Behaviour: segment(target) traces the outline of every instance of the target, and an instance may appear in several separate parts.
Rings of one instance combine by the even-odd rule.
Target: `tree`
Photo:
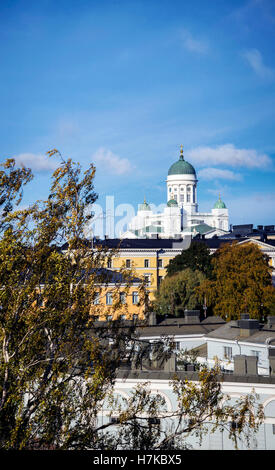
[[[80,448],[84,446],[88,435],[91,442],[94,438],[97,403],[112,386],[117,368],[123,355],[123,345],[127,343],[128,332],[120,330],[105,332],[96,331],[93,327],[98,307],[92,303],[99,284],[106,282],[102,269],[106,255],[103,249],[93,253],[82,234],[90,216],[85,209],[96,200],[93,184],[95,169],[92,164],[82,175],[80,166],[62,158],[59,168],[53,173],[51,191],[46,201],[38,201],[26,209],[13,211],[13,205],[21,202],[23,185],[33,177],[30,170],[15,169],[15,162],[11,159],[6,162],[0,180],[3,209],[1,222],[2,236],[0,243],[0,331],[1,353],[0,378],[0,447],[20,449],[35,446],[70,448],[77,444]],[[109,338],[115,338],[115,344],[121,346],[112,348],[107,344]],[[66,251],[61,249],[66,241]],[[57,155],[56,150],[49,155]],[[119,292],[119,283],[115,288]]]
[[[196,289],[206,278],[202,272],[198,271],[194,271],[188,268],[170,276],[166,276],[162,282],[159,289],[155,294],[154,310],[161,314],[167,314],[179,316],[183,313],[184,309],[194,309],[199,307],[199,297]]]
[[[91,216],[86,208],[96,200],[93,184],[95,169],[92,164],[83,174],[80,166],[69,159],[65,161],[56,149],[48,153],[50,157],[60,156],[62,162],[53,174],[50,193],[46,201],[38,201],[24,209],[17,208],[23,197],[23,188],[33,177],[30,169],[17,169],[13,158],[6,161],[0,174],[1,233],[0,248],[0,449],[97,449],[126,448],[129,442],[134,449],[170,448],[180,444],[180,440],[190,428],[182,427],[184,415],[191,414],[198,422],[193,424],[194,429],[202,429],[203,417],[194,415],[194,405],[204,399],[203,406],[210,412],[214,397],[219,407],[219,413],[215,414],[216,423],[222,425],[226,412],[228,417],[237,408],[223,410],[220,405],[220,395],[215,394],[214,382],[219,390],[219,382],[210,370],[209,375],[213,380],[201,380],[201,396],[191,393],[193,385],[189,383],[190,390],[175,379],[174,384],[181,408],[175,417],[180,423],[173,432],[152,427],[152,420],[160,414],[161,396],[151,397],[146,387],[135,390],[125,409],[120,411],[119,406],[114,404],[119,414],[118,431],[114,436],[112,423],[98,424],[98,413],[104,401],[112,400],[117,372],[123,361],[137,366],[143,358],[149,358],[150,346],[141,341],[136,332],[135,326],[123,327],[119,320],[97,325],[98,306],[93,304],[99,284],[106,282],[103,268],[108,255],[103,249],[93,250],[84,235],[86,225]],[[165,358],[170,350],[160,343],[157,348],[159,356]],[[146,292],[141,284],[140,291],[140,301],[144,301]],[[255,416],[259,416],[260,410],[255,409]],[[121,271],[125,279],[128,271]],[[254,398],[249,396],[251,407]],[[132,273],[127,278],[130,284]],[[243,408],[239,407],[241,417]],[[115,289],[119,290],[119,282]]]
[[[117,423],[113,432],[108,431],[105,435],[111,448],[116,449],[121,447],[121,441],[125,443],[127,449],[161,450],[166,449],[183,449],[190,448],[187,439],[194,435],[201,443],[204,436],[217,430],[226,431],[228,436],[233,442],[237,449],[240,442],[245,440],[248,448],[252,437],[258,430],[263,418],[263,408],[257,404],[257,395],[249,394],[234,401],[222,392],[222,375],[218,363],[210,370],[203,365],[196,375],[196,383],[179,374],[175,374],[172,384],[173,391],[177,400],[177,409],[173,411],[165,410],[163,396],[157,395],[154,399],[148,392],[147,384],[138,385],[131,395],[129,399],[123,398],[120,403],[116,403],[115,408],[117,412]]]
[[[211,273],[211,257],[209,248],[203,243],[196,241],[192,241],[189,248],[187,250],[183,250],[181,254],[178,255],[171,259],[167,267],[167,275],[171,276],[174,274],[184,270],[188,268],[194,271],[200,271],[209,277]]]
[[[213,273],[212,271],[213,279],[204,281],[197,289],[201,299],[206,298],[207,304],[212,306],[214,314],[222,317],[227,320],[238,319],[241,313],[248,312],[252,318],[261,320],[272,312],[272,308],[274,308],[275,294],[275,290],[272,285],[271,270],[268,259],[255,244],[251,243],[242,245],[234,243],[224,245],[218,249],[212,259]]]

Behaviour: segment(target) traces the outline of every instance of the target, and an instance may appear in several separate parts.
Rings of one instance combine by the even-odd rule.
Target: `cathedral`
[[[153,213],[152,209],[145,199],[143,203],[139,205],[137,215],[129,222],[127,231],[122,234],[122,238],[177,238],[189,235],[195,236],[199,234],[207,238],[224,235],[229,232],[229,221],[228,210],[224,202],[219,198],[214,205],[210,212],[199,212],[197,197],[197,185],[198,181],[194,167],[184,159],[183,150],[182,145],[181,147],[179,159],[169,167],[166,183],[167,185],[167,203],[162,213]]]

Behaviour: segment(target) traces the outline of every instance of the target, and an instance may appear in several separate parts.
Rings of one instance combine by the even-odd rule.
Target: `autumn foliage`
[[[251,318],[262,320],[269,314],[273,313],[275,301],[275,289],[272,285],[271,278],[271,268],[269,265],[268,259],[256,245],[252,242],[243,244],[223,244],[212,257],[212,279],[205,280],[198,288],[197,290],[200,295],[201,300],[206,299],[207,305],[212,307],[214,314],[227,320],[227,321],[240,318],[240,314],[248,312]]]

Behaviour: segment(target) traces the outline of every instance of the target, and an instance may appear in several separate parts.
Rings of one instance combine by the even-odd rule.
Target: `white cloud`
[[[208,44],[205,41],[197,39],[194,38],[189,31],[185,30],[182,31],[182,37],[183,45],[188,51],[193,52],[200,54],[204,54],[208,52],[209,48]]]
[[[242,177],[239,173],[234,173],[233,171],[224,169],[214,168],[204,168],[198,172],[198,175],[200,179],[209,180],[220,179],[224,179],[234,181],[239,181],[243,178]]]
[[[92,158],[99,168],[109,172],[109,173],[113,173],[118,175],[122,175],[130,173],[133,169],[131,162],[126,158],[122,158],[115,154],[111,151],[107,149],[103,148],[99,148],[94,154]]]
[[[22,153],[13,157],[18,165],[23,165],[30,168],[34,171],[39,171],[39,172],[55,170],[58,164],[58,159],[54,157],[50,158],[45,155],[41,154],[26,153]]]
[[[271,158],[267,154],[261,153],[253,149],[238,149],[232,144],[225,144],[215,147],[198,147],[188,151],[186,151],[186,158],[193,163],[200,165],[210,164],[217,165],[224,165],[232,167],[260,168],[266,168],[271,167],[272,163]]]
[[[242,54],[243,57],[250,66],[259,77],[266,79],[271,79],[275,78],[275,72],[272,68],[268,67],[264,64],[262,56],[259,50],[257,49],[251,49],[244,51]]]

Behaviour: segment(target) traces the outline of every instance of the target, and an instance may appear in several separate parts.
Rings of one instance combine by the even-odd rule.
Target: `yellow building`
[[[150,300],[154,298],[154,293],[158,288],[162,280],[166,274],[166,268],[170,260],[190,246],[191,238],[187,237],[183,239],[162,239],[158,238],[142,239],[126,239],[122,240],[114,239],[108,239],[99,242],[104,248],[108,247],[110,250],[118,248],[117,253],[110,259],[106,262],[106,267],[115,271],[125,268],[133,271],[139,279],[145,281]]]
[[[137,239],[107,239],[98,241],[98,245],[106,249],[106,268],[117,273],[122,269],[127,269],[134,273],[136,279],[128,288],[127,294],[122,294],[126,288],[126,283],[118,288],[118,284],[109,285],[102,288],[100,296],[100,303],[97,311],[101,319],[107,318],[114,319],[122,315],[127,319],[132,319],[138,317],[143,318],[145,308],[143,302],[140,306],[138,298],[138,292],[143,281],[145,281],[147,291],[149,295],[149,300],[154,300],[154,293],[158,288],[162,280],[166,274],[166,268],[170,260],[190,246],[191,238],[179,239],[163,239],[159,238]],[[264,254],[268,255],[270,264],[275,272],[275,240],[270,241],[265,243],[254,238],[239,239],[238,243],[254,243],[262,250]],[[231,243],[235,240],[217,238],[205,239],[201,238],[196,240],[207,245],[210,250],[210,254],[213,254],[219,247],[222,243]],[[121,304],[117,303],[120,295],[125,295],[125,304]],[[112,303],[109,303],[110,296],[108,293],[115,290],[116,287],[117,291],[113,296]],[[113,256],[107,256],[115,249],[117,250]]]
[[[127,320],[143,319],[145,310],[144,298],[142,289],[140,289],[142,283],[136,278],[130,285],[126,282],[120,282],[119,284],[114,281],[104,285],[98,285],[98,289],[96,289],[95,296],[91,306],[91,314],[101,321],[106,321],[115,320],[119,318]]]

